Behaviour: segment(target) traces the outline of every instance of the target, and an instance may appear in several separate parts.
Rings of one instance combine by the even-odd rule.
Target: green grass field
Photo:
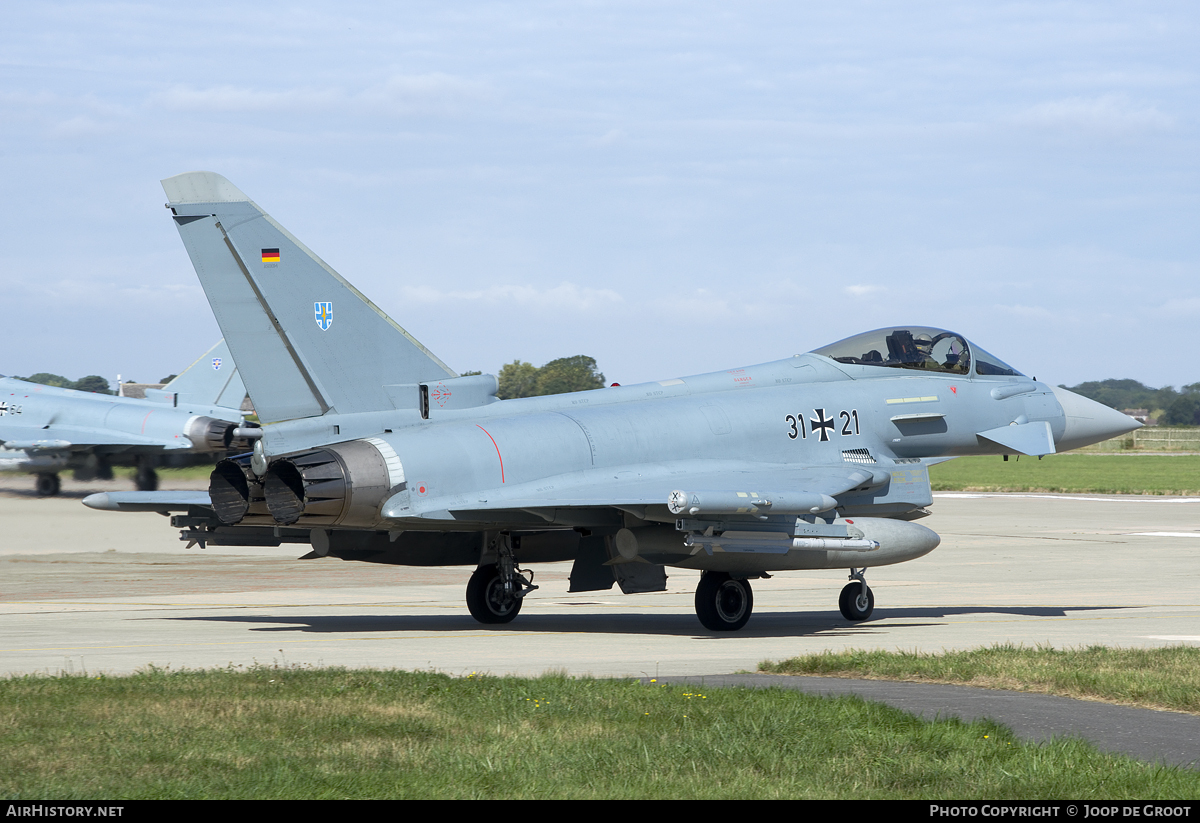
[[[0,794],[8,799],[263,798],[674,798],[1167,799],[1200,797],[1200,773],[1106,755],[1079,741],[1025,745],[995,723],[924,722],[897,710],[851,698],[823,698],[782,690],[703,689],[549,676],[536,679],[481,677],[455,678],[431,673],[264,668],[246,671],[146,672],[127,677],[23,677],[0,681]]]
[[[1080,649],[1033,648],[1003,644],[987,648],[937,654],[855,650],[823,653],[776,662],[764,661],[758,669],[766,673],[795,674],[944,683],[1052,694],[1200,714],[1200,648],[1188,646],[1125,649],[1096,646]]]
[[[999,456],[962,457],[929,468],[934,491],[1000,491],[1182,495],[1200,495],[1200,455],[1146,455],[1064,454],[1049,456],[1041,460],[1027,457],[1005,461]]]

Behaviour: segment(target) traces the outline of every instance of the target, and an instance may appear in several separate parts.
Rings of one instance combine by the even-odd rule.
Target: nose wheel
[[[862,621],[867,619],[871,616],[874,606],[874,599],[872,591],[867,585],[865,579],[865,569],[861,570],[853,570],[850,576],[852,581],[843,588],[839,598],[839,607],[842,614],[846,619],[853,621]]]
[[[749,620],[753,606],[753,595],[749,581],[744,579],[734,579],[726,572],[704,572],[697,587],[695,598],[695,607],[698,618],[704,627],[712,631],[735,631],[741,629]]]

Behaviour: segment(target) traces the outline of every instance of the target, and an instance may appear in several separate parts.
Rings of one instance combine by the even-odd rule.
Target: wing
[[[531,483],[497,487],[465,494],[437,495],[406,487],[389,497],[382,506],[383,518],[420,525],[427,530],[484,523],[565,522],[573,510],[617,509],[644,518],[649,512],[661,520],[689,514],[757,513],[796,514],[825,511],[861,495],[887,494],[889,500],[905,501],[909,507],[927,505],[929,490],[926,468],[918,462],[900,467],[857,466],[852,464],[813,466],[699,460],[665,464],[644,464],[583,471],[548,478]],[[113,492],[91,495],[83,501],[88,507],[112,511],[186,511],[198,507],[213,507],[207,491],[166,491],[158,492]]]
[[[890,473],[871,467],[849,465],[815,466],[696,460],[667,464],[644,464],[582,471],[518,485],[498,487],[475,493],[441,496],[420,494],[420,489],[404,489],[387,500],[382,509],[383,516],[392,519],[419,518],[426,520],[494,520],[501,511],[527,511],[552,521],[554,510],[603,507],[625,509],[641,516],[647,507],[656,506],[666,510],[673,494],[681,491],[697,496],[703,511],[715,513],[764,508],[777,514],[828,510],[836,506],[836,495],[886,484]],[[672,515],[696,507],[687,505]]]
[[[156,438],[127,433],[112,429],[96,429],[85,427],[54,425],[45,429],[36,429],[31,431],[50,436],[37,439],[25,439],[31,430],[25,429],[26,437],[1,440],[8,449],[53,450],[78,449],[96,446],[135,447],[144,447],[167,450],[193,448],[193,442],[181,433],[171,438]]]
[[[211,501],[207,491],[155,491],[153,492],[115,492],[95,493],[84,498],[83,504],[96,510],[131,512],[157,512],[186,511],[195,507],[211,507]]]

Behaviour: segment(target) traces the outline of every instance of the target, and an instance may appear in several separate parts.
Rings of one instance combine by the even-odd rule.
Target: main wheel
[[[36,475],[35,489],[38,496],[44,497],[57,495],[60,491],[60,480],[57,474],[53,473],[45,473]]]
[[[697,587],[695,598],[695,605],[697,616],[704,627],[712,631],[735,631],[743,627],[749,619],[753,608],[753,595],[749,580],[732,578],[727,572],[704,572]]]
[[[839,598],[839,607],[842,614],[847,620],[860,621],[868,619],[873,612],[874,602],[873,594],[870,588],[859,582],[855,581],[844,586]]]
[[[503,583],[497,565],[485,565],[476,569],[467,585],[466,596],[467,606],[472,616],[478,621],[485,624],[499,624],[511,622],[521,610],[522,599],[505,594]]]
[[[140,491],[156,491],[158,488],[158,477],[156,472],[153,468],[139,467],[135,476],[135,482],[136,488]]]

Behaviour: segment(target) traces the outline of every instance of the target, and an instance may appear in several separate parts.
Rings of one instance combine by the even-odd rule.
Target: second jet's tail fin
[[[226,179],[212,172],[189,172],[162,181],[176,225],[260,419],[265,423],[326,414],[377,411],[396,407],[386,387],[446,379],[456,374]]]
[[[161,389],[147,389],[146,398],[168,400],[177,405],[191,404],[239,409],[246,395],[246,390],[226,342],[222,340]]]

